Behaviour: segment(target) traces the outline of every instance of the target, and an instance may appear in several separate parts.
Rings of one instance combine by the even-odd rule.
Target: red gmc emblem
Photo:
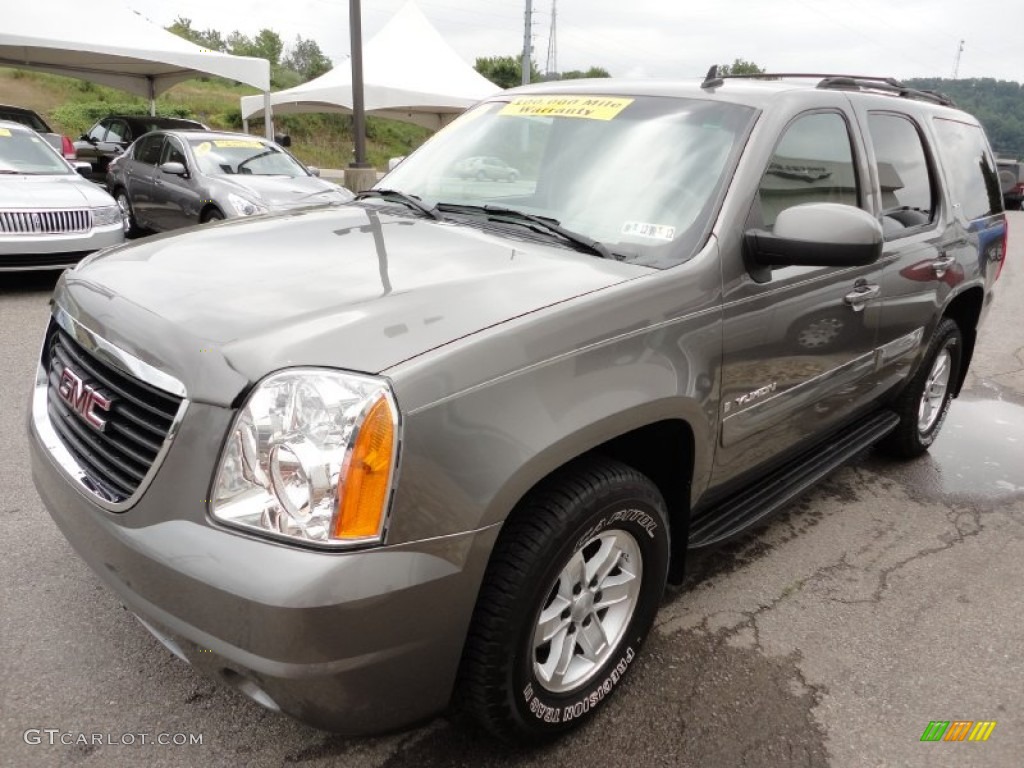
[[[95,413],[96,408],[109,411],[111,404],[111,400],[101,395],[91,386],[85,384],[81,377],[69,368],[65,367],[61,376],[59,390],[60,397],[74,412],[91,426],[101,432],[105,429],[106,421]]]

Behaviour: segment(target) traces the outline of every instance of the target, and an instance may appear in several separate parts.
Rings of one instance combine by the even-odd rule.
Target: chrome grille
[[[81,470],[87,487],[106,502],[117,504],[131,497],[140,486],[160,454],[175,422],[183,399],[158,389],[97,359],[61,328],[53,323],[44,348],[43,365],[48,374],[46,409],[54,432]],[[106,424],[99,431],[71,407],[60,394],[62,377],[67,366],[85,385],[111,401],[109,410],[102,413]]]
[[[71,210],[0,211],[0,234],[63,234],[86,233],[92,229],[92,209],[69,209]]]

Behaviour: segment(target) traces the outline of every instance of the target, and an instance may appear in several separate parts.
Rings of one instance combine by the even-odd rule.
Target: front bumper
[[[219,442],[232,414],[225,409],[192,402],[179,432],[147,491],[133,507],[122,514],[101,509],[59,469],[31,426],[31,460],[34,483],[53,520],[84,560],[169,648],[206,673],[226,681],[260,703],[322,728],[348,734],[372,733],[408,726],[444,709],[450,697],[479,585],[498,527],[396,546],[344,553],[305,550],[222,529],[206,517],[206,501]]]
[[[124,230],[121,223],[109,226],[92,228],[88,233],[60,234],[14,235],[0,234],[0,271],[47,269],[63,268],[73,266],[85,256],[100,249],[119,244],[124,241]]]

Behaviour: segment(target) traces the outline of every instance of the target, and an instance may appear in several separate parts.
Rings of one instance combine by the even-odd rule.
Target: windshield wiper
[[[487,215],[489,219],[505,221],[520,224],[538,232],[554,234],[603,258],[615,260],[619,259],[604,244],[587,236],[562,227],[558,220],[526,213],[516,209],[498,206],[439,203],[436,206],[438,210],[462,213],[476,213],[481,212]]]
[[[420,198],[394,189],[369,189],[356,194],[354,199],[359,200],[367,198],[379,198],[401,203],[437,221],[442,221],[443,217],[436,207],[429,207],[422,202]]]

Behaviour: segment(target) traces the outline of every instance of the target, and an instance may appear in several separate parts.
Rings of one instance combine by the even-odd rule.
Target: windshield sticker
[[[608,121],[614,118],[635,100],[631,98],[595,97],[535,96],[523,96],[514,99],[499,111],[499,115],[559,117],[569,117]]]
[[[205,141],[194,147],[194,153],[198,156],[204,155],[210,151],[212,145],[209,141]]]
[[[261,142],[252,140],[217,140],[212,143],[219,148],[241,148],[262,149],[265,147]]]
[[[666,241],[674,240],[676,228],[674,226],[631,221],[628,221],[623,224],[620,234],[651,239]]]
[[[9,137],[12,135],[10,130],[6,128],[0,128],[0,136],[5,137]]]

